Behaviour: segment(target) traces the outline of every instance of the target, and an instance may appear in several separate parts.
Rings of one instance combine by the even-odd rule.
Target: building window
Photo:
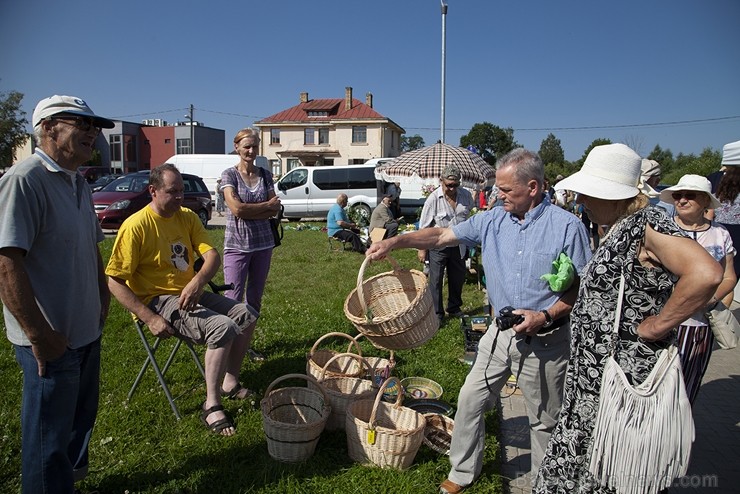
[[[171,139],[169,138],[165,138],[164,142],[165,144],[169,144],[171,143]]]
[[[359,158],[361,159],[353,159],[349,160],[349,164],[352,165],[360,165],[365,163],[366,161],[367,160],[363,159]]]
[[[122,161],[122,135],[110,135],[110,151],[111,161]]]
[[[271,129],[271,139],[270,143],[273,144],[280,144],[280,129]]]
[[[304,145],[311,145],[315,144],[315,129],[313,128],[306,128],[304,131]]]
[[[320,128],[318,129],[319,133],[318,144],[323,145],[329,144],[329,128]]]
[[[307,113],[308,117],[328,117],[328,111],[308,111]]]
[[[190,142],[189,138],[184,139],[176,139],[176,154],[192,154]]]
[[[367,126],[352,126],[352,143],[367,143]]]
[[[286,171],[288,172],[292,170],[300,165],[300,163],[298,159],[293,158],[291,159],[287,159],[287,169]]]
[[[326,157],[323,161],[323,166],[334,166],[334,159],[326,159]]]

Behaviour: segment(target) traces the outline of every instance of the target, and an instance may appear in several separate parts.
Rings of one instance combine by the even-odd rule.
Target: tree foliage
[[[684,155],[682,153],[677,156],[672,170],[667,173],[663,171],[661,163],[662,178],[661,182],[666,184],[673,185],[677,183],[681,176],[688,174],[694,174],[702,176],[706,176],[720,169],[722,156],[721,150],[715,151],[710,148],[705,148],[698,157],[693,154]]]
[[[514,139],[514,132],[512,128],[503,129],[488,122],[474,124],[469,133],[460,137],[460,146],[465,148],[472,146],[476,148],[479,155],[486,161],[494,167],[496,160],[519,145]]]
[[[417,135],[409,136],[404,135],[401,137],[400,150],[404,153],[410,151],[416,150],[425,147],[425,141],[420,135],[416,134]]]
[[[656,161],[660,164],[661,168],[661,173],[662,177],[669,175],[674,170],[675,166],[675,161],[672,153],[669,149],[663,150],[660,145],[656,145],[654,149],[648,154],[647,158]]]
[[[592,149],[597,146],[604,145],[612,144],[612,141],[606,138],[597,138],[587,147],[581,159],[577,161],[577,169],[580,170],[587,156]]]
[[[561,164],[565,162],[565,156],[560,140],[556,138],[554,134],[550,133],[542,142],[538,153],[544,165],[551,164]]]
[[[11,166],[13,162],[14,151],[25,143],[28,137],[25,127],[28,123],[25,112],[20,107],[23,97],[22,93],[15,91],[11,91],[8,93],[0,92],[0,167]]]

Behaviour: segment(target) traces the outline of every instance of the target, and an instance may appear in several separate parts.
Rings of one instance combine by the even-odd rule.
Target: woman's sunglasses
[[[674,201],[679,201],[682,197],[690,201],[695,199],[697,195],[695,192],[673,192],[671,195]]]

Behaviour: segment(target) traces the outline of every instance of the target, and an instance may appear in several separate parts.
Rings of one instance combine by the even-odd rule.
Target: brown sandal
[[[201,422],[213,433],[219,435],[225,435],[221,432],[227,428],[235,428],[234,424],[225,412],[225,417],[212,423],[208,423],[207,418],[213,413],[219,411],[224,411],[224,407],[221,405],[216,405],[201,411],[200,418]]]

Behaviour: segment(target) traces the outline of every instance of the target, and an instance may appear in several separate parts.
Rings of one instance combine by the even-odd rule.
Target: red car
[[[103,187],[100,191],[93,193],[93,199],[95,210],[103,230],[118,230],[125,219],[151,202],[151,197],[148,191],[149,171],[141,171],[122,176]],[[200,218],[205,227],[212,216],[212,202],[210,193],[200,177],[188,174],[182,174],[185,189],[183,205],[194,211]]]

